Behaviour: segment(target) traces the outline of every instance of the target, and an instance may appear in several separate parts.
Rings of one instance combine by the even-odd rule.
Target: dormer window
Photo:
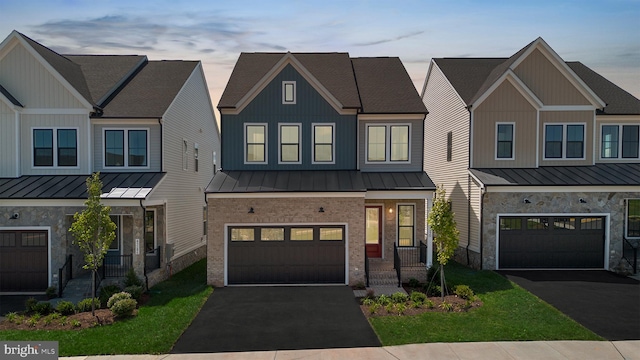
[[[294,81],[283,81],[282,84],[282,103],[285,104],[296,104],[296,82]]]

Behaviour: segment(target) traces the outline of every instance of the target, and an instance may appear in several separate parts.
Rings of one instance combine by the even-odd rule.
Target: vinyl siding
[[[582,165],[593,165],[593,151],[594,145],[593,143],[594,111],[540,111],[539,142],[539,152],[540,166],[559,166]],[[550,123],[584,123],[586,128],[585,135],[585,160],[544,160],[544,146],[545,138],[544,133],[545,125]]]
[[[147,124],[141,125],[136,125],[135,120],[131,120],[132,124],[128,125],[116,124],[107,124],[93,125],[93,157],[94,171],[109,172],[158,172],[162,171],[161,156],[161,128],[159,124],[151,125]],[[104,167],[104,129],[113,129],[117,130],[124,129],[147,129],[149,132],[148,136],[149,142],[149,151],[148,158],[149,168],[127,167]]]
[[[190,76],[163,118],[163,160],[166,176],[150,197],[150,201],[158,200],[166,201],[166,229],[167,243],[174,243],[174,259],[205,244],[206,240],[203,234],[203,208],[205,204],[204,189],[213,177],[213,151],[220,155],[220,141],[215,118],[200,63]],[[188,143],[188,169],[183,171],[182,143],[185,138]],[[199,144],[199,171],[194,171],[194,142]]]
[[[2,101],[0,99],[0,177],[15,177],[17,175],[16,150],[16,129],[15,112]]]
[[[0,61],[0,83],[21,103],[27,107],[32,109],[37,108],[82,108],[83,106],[77,98],[70,92],[34,57],[20,44],[16,44]]]
[[[595,127],[596,135],[596,162],[601,163],[640,163],[640,159],[618,158],[620,159],[602,159],[600,158],[602,150],[602,125],[640,125],[640,116],[635,116],[635,119],[631,119],[619,120],[609,118],[605,120],[600,118],[596,117],[596,129]]]
[[[545,105],[589,105],[589,102],[545,56],[540,50],[535,49],[526,59],[516,67],[514,71],[517,75],[535,94]]]
[[[335,110],[292,66],[288,65],[237,115],[221,115],[221,126],[223,137],[222,167],[226,170],[351,170],[356,168],[356,153],[357,125],[356,115],[340,115]],[[278,123],[302,123],[301,138],[302,164],[278,164]],[[268,164],[244,164],[244,123],[267,123],[267,148]],[[312,123],[334,123],[335,138],[334,142],[335,164],[312,164]],[[296,104],[282,105],[282,81],[296,81]]]
[[[21,156],[21,173],[24,175],[54,175],[87,174],[91,172],[88,164],[90,151],[88,133],[88,115],[49,115],[22,115],[20,123],[21,142],[20,146]],[[73,128],[77,129],[77,141],[78,167],[74,168],[53,168],[33,167],[33,128]]]
[[[510,82],[505,81],[483,102],[473,112],[473,168],[499,167],[514,168],[536,167],[536,137],[531,135],[536,133],[536,123],[537,111],[514,87]],[[496,122],[514,122],[514,160],[496,160]]]
[[[432,62],[432,68],[428,78],[423,96],[423,100],[430,113],[426,115],[424,137],[424,169],[436,185],[443,185],[447,192],[447,197],[452,201],[452,208],[460,235],[460,247],[466,247],[468,238],[468,208],[469,204],[468,195],[469,139],[469,113],[464,104],[437,66]],[[453,139],[452,162],[447,162],[447,134],[451,130]],[[480,251],[474,247],[473,251]]]
[[[391,120],[382,120],[378,121],[366,120],[358,120],[358,137],[359,169],[362,171],[421,171],[423,164],[423,141],[424,137],[423,130],[423,121],[419,120],[403,120],[400,118],[395,118]],[[397,124],[410,124],[410,162],[406,163],[395,163],[389,162],[378,164],[366,164],[367,154],[367,133],[366,126],[369,124],[373,125],[380,124],[390,125]],[[390,145],[387,142],[387,147]]]

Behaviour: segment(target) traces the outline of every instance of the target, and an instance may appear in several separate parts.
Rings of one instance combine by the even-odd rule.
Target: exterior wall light
[[[587,201],[585,199],[581,198],[579,198],[579,202],[583,204],[587,203]]]
[[[248,212],[248,213],[253,214],[254,212],[254,208],[252,207],[251,206]]]
[[[325,212],[323,207],[320,207],[318,212],[323,213]]]
[[[528,204],[532,203],[531,202],[528,198],[524,198],[523,203]]]

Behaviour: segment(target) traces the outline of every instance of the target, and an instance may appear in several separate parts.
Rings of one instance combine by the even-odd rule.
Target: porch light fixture
[[[389,207],[388,211],[389,213],[393,213],[393,207]]]
[[[587,203],[587,201],[583,198],[579,198],[579,202],[583,204]]]
[[[325,212],[323,207],[320,207],[318,212],[323,213]]]
[[[252,207],[251,206],[248,212],[248,213],[253,214],[254,212],[254,208]]]
[[[10,218],[10,219],[14,220],[19,219],[19,213],[15,212],[17,213],[13,213]]]
[[[528,198],[524,198],[523,203],[528,204],[532,203],[531,202]]]

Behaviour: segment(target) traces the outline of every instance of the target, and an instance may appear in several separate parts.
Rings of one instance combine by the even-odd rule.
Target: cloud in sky
[[[422,34],[425,32],[423,31],[416,31],[414,32],[397,36],[393,38],[378,40],[376,40],[364,43],[357,43],[353,45],[355,46],[366,46],[377,45],[400,40],[418,35]]]

